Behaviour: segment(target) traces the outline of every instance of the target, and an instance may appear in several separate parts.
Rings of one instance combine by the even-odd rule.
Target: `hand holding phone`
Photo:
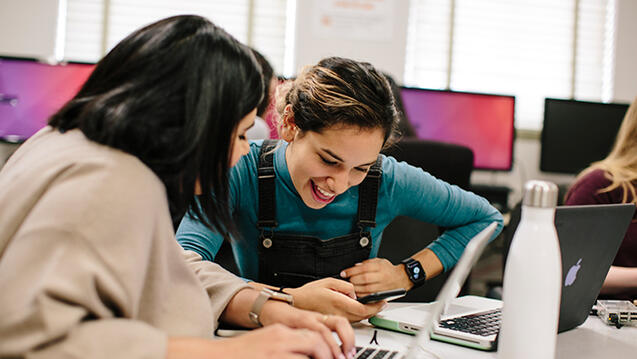
[[[397,299],[406,295],[406,290],[401,288],[401,289],[390,290],[386,291],[376,292],[363,297],[357,299],[359,303],[365,304],[377,302],[383,300],[389,301]]]

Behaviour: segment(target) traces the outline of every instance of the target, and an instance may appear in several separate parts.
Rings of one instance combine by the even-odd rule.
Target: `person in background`
[[[383,73],[389,85],[393,95],[398,114],[398,118],[397,135],[402,138],[410,138],[417,137],[417,134],[413,126],[409,121],[407,117],[403,103],[401,94],[400,87],[390,74],[386,73]]]
[[[252,125],[263,91],[262,75],[249,49],[203,17],[179,16],[159,21],[132,33],[116,46],[100,61],[77,95],[52,117],[48,125],[27,141],[14,153],[0,173],[0,312],[0,357],[23,358],[296,358],[304,355],[316,358],[351,358],[354,347],[353,330],[345,318],[296,309],[284,301],[291,298],[259,290],[191,251],[184,251],[175,240],[174,225],[190,207],[191,215],[206,218],[206,225],[234,229],[227,203],[229,168],[250,150],[244,134]],[[250,328],[265,326],[242,337],[212,341],[217,321]],[[198,207],[192,207],[196,193],[215,194],[201,199]],[[337,331],[342,349],[331,334]]]
[[[271,65],[263,55],[255,49],[252,48],[253,55],[257,60],[261,67],[263,81],[266,86],[263,98],[257,107],[257,111],[254,126],[247,131],[246,135],[249,140],[270,139],[270,128],[264,118],[267,111],[271,107],[270,105],[278,82]]]
[[[620,127],[614,146],[609,155],[602,160],[594,163],[580,173],[573,184],[569,189],[565,197],[565,205],[607,204],[624,203],[637,203],[637,97],[629,107]],[[629,227],[602,287],[600,294],[606,298],[637,300],[637,213]]]
[[[354,321],[372,316],[382,309],[383,303],[363,305],[354,299],[374,292],[400,288],[411,289],[453,267],[471,238],[495,220],[499,223],[498,233],[502,228],[502,216],[485,199],[439,180],[420,169],[379,154],[394,132],[397,116],[394,98],[385,77],[370,64],[337,57],[330,57],[307,69],[280,91],[282,97],[277,99],[277,109],[281,115],[280,142],[253,142],[249,152],[230,173],[230,204],[241,236],[226,235],[223,231],[214,231],[192,216],[185,216],[178,229],[177,238],[184,248],[197,252],[202,258],[213,261],[225,237],[230,237],[233,250],[241,275],[251,281],[252,286],[275,288],[294,297],[295,306],[328,314],[341,314]],[[404,215],[448,228],[437,240],[397,265],[384,258],[376,258],[385,227],[395,218]]]

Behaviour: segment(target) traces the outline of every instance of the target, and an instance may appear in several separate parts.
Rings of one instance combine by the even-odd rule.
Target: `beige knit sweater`
[[[218,318],[232,296],[247,285],[240,279],[191,252],[184,252],[176,242],[163,185],[153,172],[135,157],[88,140],[78,129],[63,134],[46,127],[20,147],[0,172],[0,357],[65,358],[164,358],[167,336],[189,336],[212,337]]]

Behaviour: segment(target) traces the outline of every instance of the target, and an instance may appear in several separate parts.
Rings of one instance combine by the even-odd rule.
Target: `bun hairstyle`
[[[296,79],[280,85],[277,91],[277,110],[280,116],[279,128],[288,116],[294,115],[294,123],[302,133],[308,131],[320,132],[324,129],[339,125],[356,126],[362,129],[371,129],[382,128],[384,135],[384,144],[388,145],[396,136],[399,117],[391,89],[384,75],[370,64],[340,57],[329,57],[320,61],[315,65],[304,68]],[[291,105],[291,113],[285,113],[286,105]]]

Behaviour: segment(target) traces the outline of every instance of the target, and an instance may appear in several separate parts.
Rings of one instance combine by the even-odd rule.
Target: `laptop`
[[[600,291],[607,274],[621,244],[635,212],[635,204],[617,204],[610,205],[565,206],[558,208],[555,221],[561,248],[563,281],[558,332],[562,332],[577,327],[585,321]]]
[[[408,347],[406,351],[398,351],[375,346],[357,346],[357,353],[355,358],[360,359],[370,358],[379,359],[397,359],[401,358],[408,359],[423,358],[431,355],[424,346],[429,340],[433,323],[438,321],[433,318],[439,318],[450,302],[455,299],[468,275],[496,230],[498,222],[493,222],[470,240],[448,279],[440,291],[435,302],[426,304],[427,310],[416,309],[416,315],[409,318],[418,320],[418,324],[412,328],[411,334],[417,334]],[[370,323],[382,328],[385,320],[377,316],[369,319]],[[393,320],[390,325],[397,325]],[[371,322],[375,317],[377,322]],[[392,310],[384,312],[388,314]]]
[[[563,282],[558,332],[562,332],[576,327],[585,321],[593,305],[634,214],[635,207],[632,203],[611,205],[561,206],[556,209],[555,222],[562,254]],[[443,295],[442,289],[437,301],[443,300],[446,308],[435,325],[431,334],[432,339],[484,350],[496,350],[502,301],[482,297],[466,296],[451,300]],[[426,303],[384,311],[369,320],[375,326],[411,334],[417,333],[421,326],[412,319],[422,316],[421,312],[431,310],[432,303]],[[458,290],[453,293],[454,298],[467,276],[455,276],[455,269],[443,288],[453,285]]]

